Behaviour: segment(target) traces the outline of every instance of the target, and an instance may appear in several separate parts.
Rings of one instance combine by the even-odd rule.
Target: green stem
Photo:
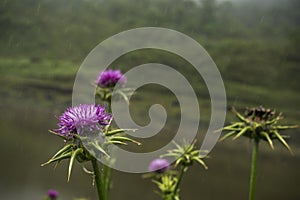
[[[112,173],[112,169],[109,166],[103,165],[103,180],[104,194],[105,200],[107,200],[109,195],[109,193],[111,186]],[[111,108],[111,103],[109,99],[107,102],[107,107],[106,109],[108,113],[112,113]],[[111,129],[109,126],[109,130]]]
[[[111,185],[111,180],[112,170],[109,166],[103,165],[102,178],[102,189],[104,193],[104,199],[107,200],[108,198]]]
[[[96,159],[92,159],[92,164],[95,177],[95,181],[98,194],[98,199],[101,200],[105,200],[104,195],[102,188],[101,176],[100,171],[99,165],[97,160]]]
[[[179,186],[182,180],[184,173],[187,171],[188,167],[184,166],[182,166],[179,174],[177,183],[176,183],[173,193],[172,198],[173,200],[178,192],[179,194]]]
[[[254,200],[255,193],[256,181],[257,164],[257,160],[259,145],[259,140],[254,140],[252,155],[251,173],[250,180],[249,198],[249,200]]]
[[[112,168],[108,167],[106,168],[108,168],[107,171],[107,177],[106,181],[107,191],[106,189],[107,193],[106,197],[108,200],[110,190],[111,188],[112,173]]]

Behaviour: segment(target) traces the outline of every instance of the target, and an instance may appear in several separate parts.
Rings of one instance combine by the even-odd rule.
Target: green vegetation
[[[1,76],[0,81],[3,86],[0,91],[1,95],[6,97],[3,102],[12,103],[11,99],[18,99],[22,97],[22,103],[37,101],[42,105],[60,105],[61,109],[71,102],[70,97],[73,83],[76,72],[85,57],[97,44],[113,34],[132,28],[147,26],[156,26],[170,28],[180,31],[194,38],[205,47],[216,63],[223,77],[227,92],[229,107],[255,106],[261,104],[280,108],[292,122],[296,122],[299,117],[299,105],[300,95],[296,92],[299,88],[298,80],[300,56],[300,39],[299,14],[297,10],[298,1],[292,0],[282,1],[258,2],[220,2],[205,0],[199,2],[175,0],[155,0],[150,2],[143,0],[105,0],[101,1],[93,0],[88,1],[72,0],[13,0],[0,2],[0,26],[2,30],[0,36],[1,45],[0,50],[0,68]],[[195,71],[191,65],[184,60],[173,54],[156,50],[144,50],[126,54],[113,63],[112,67],[127,70],[137,65],[152,62],[162,63],[174,67],[188,78],[197,92],[200,102],[200,108],[204,114],[203,120],[208,122],[210,99],[204,83],[201,78],[193,75]],[[144,100],[154,91],[150,89],[141,96]],[[166,97],[170,97],[169,93],[161,92],[161,101],[165,101]],[[176,115],[177,111],[172,111],[171,117]]]
[[[229,109],[234,105],[237,109],[261,105],[274,108],[284,113],[286,120],[282,123],[299,124],[300,112],[299,76],[300,72],[300,0],[236,1],[231,2],[208,0],[195,1],[181,0],[19,0],[0,0],[0,71],[1,95],[0,108],[2,112],[0,126],[3,132],[10,132],[3,137],[2,146],[5,152],[12,150],[11,143],[21,140],[24,148],[34,152],[37,146],[32,146],[32,139],[36,133],[53,127],[57,121],[52,115],[61,113],[66,107],[71,105],[71,97],[73,82],[80,65],[89,52],[100,42],[113,35],[132,28],[151,26],[163,27],[178,30],[191,37],[203,45],[218,66],[225,84]],[[195,76],[193,67],[184,60],[171,53],[154,50],[143,50],[129,53],[116,60],[111,66],[126,71],[137,65],[152,62],[162,63],[173,67],[186,76],[197,93],[201,112],[201,132],[205,131],[210,115],[210,99],[205,84],[200,76]],[[140,124],[148,124],[148,108],[154,103],[160,103],[165,106],[170,118],[162,132],[172,133],[177,129],[180,111],[174,96],[164,88],[156,86],[147,86],[132,99],[131,112],[137,114],[133,118]],[[231,165],[232,169],[226,169],[229,175],[225,179],[233,178],[232,188],[243,189],[244,184],[240,184],[241,178],[234,173],[242,174],[249,168],[244,162],[239,162],[246,157],[239,154],[245,152],[246,141],[241,148],[229,142],[217,147],[209,164],[211,166]],[[291,166],[280,164],[280,159],[267,155],[270,150],[262,148],[262,152],[267,152],[266,156],[274,165],[262,161],[260,170],[270,174],[279,174],[282,170],[273,166],[278,165],[291,172],[285,177],[279,177],[283,187],[290,182],[290,191],[295,190],[296,181],[294,175],[299,159],[290,161]],[[293,199],[298,199],[299,193],[274,191],[273,181],[269,180],[269,184],[264,185],[267,192],[258,195],[263,198],[278,197]],[[299,129],[289,133],[293,139],[288,141],[297,156],[300,152],[300,140]],[[212,170],[211,174],[205,175],[210,185],[216,184],[222,188],[226,182],[215,183],[215,176],[224,176],[223,171]],[[156,148],[164,144],[164,139],[154,144],[146,141],[142,141],[146,149]],[[36,138],[42,149],[44,137]],[[24,139],[19,133],[21,129],[29,136]],[[157,137],[168,140],[172,137],[165,134]],[[45,145],[48,150],[46,156],[56,148]],[[227,122],[233,121],[234,116],[228,113]],[[156,102],[153,102],[153,93],[158,94]],[[210,190],[205,190],[206,197],[210,198]],[[38,120],[30,120],[31,114]],[[280,148],[274,150],[286,154]],[[221,189],[221,194],[225,195],[227,191]],[[198,184],[193,176],[189,179]],[[19,156],[20,152],[15,152],[14,156]],[[241,193],[237,198],[244,199]],[[43,161],[36,158],[36,163]],[[6,175],[4,180],[11,178]],[[18,126],[13,125],[18,120]],[[236,153],[236,149],[242,150]],[[284,158],[285,163],[289,162]]]

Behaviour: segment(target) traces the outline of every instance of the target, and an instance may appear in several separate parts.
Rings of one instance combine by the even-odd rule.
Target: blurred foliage
[[[142,0],[42,0],[1,0],[0,5],[0,25],[1,29],[0,36],[1,45],[0,49],[1,57],[17,58],[27,57],[33,64],[45,59],[52,60],[68,60],[76,63],[81,62],[90,50],[97,44],[108,37],[119,32],[132,28],[147,26],[156,26],[170,28],[186,33],[204,45],[217,63],[225,78],[234,81],[255,84],[265,84],[278,87],[286,87],[280,82],[271,81],[278,78],[282,81],[289,78],[299,71],[299,23],[300,15],[298,11],[299,2],[295,0],[277,1],[258,2],[246,1],[234,3],[227,1],[218,2],[214,0],[187,1],[179,0],[154,0],[150,1]],[[299,84],[294,80],[288,87],[299,89]],[[154,58],[163,59],[158,53]],[[140,58],[149,57],[143,53]],[[265,77],[258,81],[257,76]],[[177,63],[178,59],[173,59],[173,63]],[[252,74],[246,77],[245,74]]]
[[[8,87],[2,87],[0,94],[6,97],[5,103],[18,100],[31,103],[37,101],[44,105],[49,105],[49,101],[56,107],[60,105],[70,104],[73,81],[80,64],[86,56],[98,43],[115,34],[133,28],[148,26],[153,26],[169,28],[183,32],[202,44],[217,64],[225,83],[229,106],[235,105],[237,107],[264,105],[275,107],[281,106],[281,110],[293,118],[291,123],[296,123],[299,112],[300,95],[295,92],[300,88],[298,81],[300,69],[300,15],[298,9],[300,5],[299,0],[233,1],[198,0],[56,0],[0,0],[0,71],[2,75],[0,79],[1,84]],[[183,59],[169,52],[148,49],[129,53],[119,58],[111,66],[115,68],[120,68],[125,71],[137,65],[152,62],[165,64],[173,67],[187,77],[197,92],[202,113],[209,113],[210,101],[206,87],[201,77],[195,75],[195,69]],[[142,102],[152,94],[143,93],[136,98],[137,103]],[[176,108],[176,100],[171,103],[166,102],[167,107]],[[162,92],[161,98],[156,99],[161,102],[169,95]],[[170,114],[177,118],[180,109]],[[133,108],[141,115],[146,114],[137,108]],[[209,114],[201,119],[205,121],[209,121]],[[40,89],[44,90],[47,94],[41,94]],[[140,108],[146,106],[137,104]]]

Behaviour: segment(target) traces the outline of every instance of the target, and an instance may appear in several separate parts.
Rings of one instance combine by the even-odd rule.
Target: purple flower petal
[[[168,160],[162,158],[158,158],[151,161],[151,162],[149,166],[149,171],[153,172],[162,173],[168,170],[170,166],[170,164]]]
[[[126,82],[127,81],[125,76],[122,74],[120,70],[115,70],[109,69],[100,73],[98,77],[97,84],[102,87],[114,87],[118,82],[122,85],[124,85]]]
[[[49,189],[47,193],[48,197],[51,197],[49,198],[53,199],[57,198],[59,194],[58,191],[51,189],[50,190]]]
[[[110,114],[106,113],[105,107],[99,105],[89,104],[84,104],[77,106],[68,108],[59,118],[58,129],[53,130],[57,133],[64,136],[71,137],[75,133],[79,133],[78,129],[83,128],[88,128],[90,131],[95,130],[99,130],[103,128],[103,126],[108,125],[112,117]]]

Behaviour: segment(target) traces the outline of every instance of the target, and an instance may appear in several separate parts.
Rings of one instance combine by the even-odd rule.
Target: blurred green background
[[[69,184],[66,178],[67,164],[63,163],[54,171],[52,166],[40,167],[63,143],[60,139],[48,134],[47,130],[55,128],[58,115],[71,105],[72,88],[76,73],[85,57],[98,43],[119,32],[138,27],[151,26],[170,28],[184,33],[202,44],[216,63],[222,75],[227,92],[228,110],[234,105],[239,111],[246,107],[262,105],[273,108],[284,113],[284,123],[299,124],[300,108],[299,80],[300,76],[300,1],[296,0],[248,0],[217,1],[211,0],[92,0],[0,0],[0,70],[1,74],[0,127],[1,132],[0,147],[1,154],[0,177],[0,199],[11,200],[19,199],[28,200],[41,199],[49,188],[58,189],[61,200],[84,197],[92,200],[96,198],[95,188],[91,187],[92,181],[77,164]],[[238,142],[227,141],[216,145],[207,161],[209,168],[208,172],[197,166],[192,167],[183,181],[181,193],[184,200],[203,199],[207,200],[226,199],[247,199],[251,152],[251,143],[242,137]],[[280,199],[296,200],[300,199],[299,185],[300,181],[300,130],[296,129],[287,132],[292,138],[288,141],[295,153],[293,157],[278,142],[273,152],[267,145],[261,145],[258,167],[257,199]],[[210,119],[210,101],[207,89],[200,76],[196,76],[194,68],[184,60],[171,53],[148,49],[129,53],[116,60],[111,67],[120,68],[125,72],[133,67],[144,63],[155,62],[171,66],[185,75],[197,92],[201,111],[201,118],[198,141],[199,145]],[[146,141],[142,151],[150,147],[163,145],[177,131],[180,115],[174,95],[158,85],[141,88],[131,102],[131,111],[134,119],[141,124],[148,124],[148,107],[155,103],[160,103],[167,109],[169,117],[162,134]],[[115,172],[111,199],[143,199],[147,200],[160,199],[152,191],[156,189],[150,180],[142,179],[140,174],[130,174]],[[233,114],[228,111],[226,124],[235,119]]]

